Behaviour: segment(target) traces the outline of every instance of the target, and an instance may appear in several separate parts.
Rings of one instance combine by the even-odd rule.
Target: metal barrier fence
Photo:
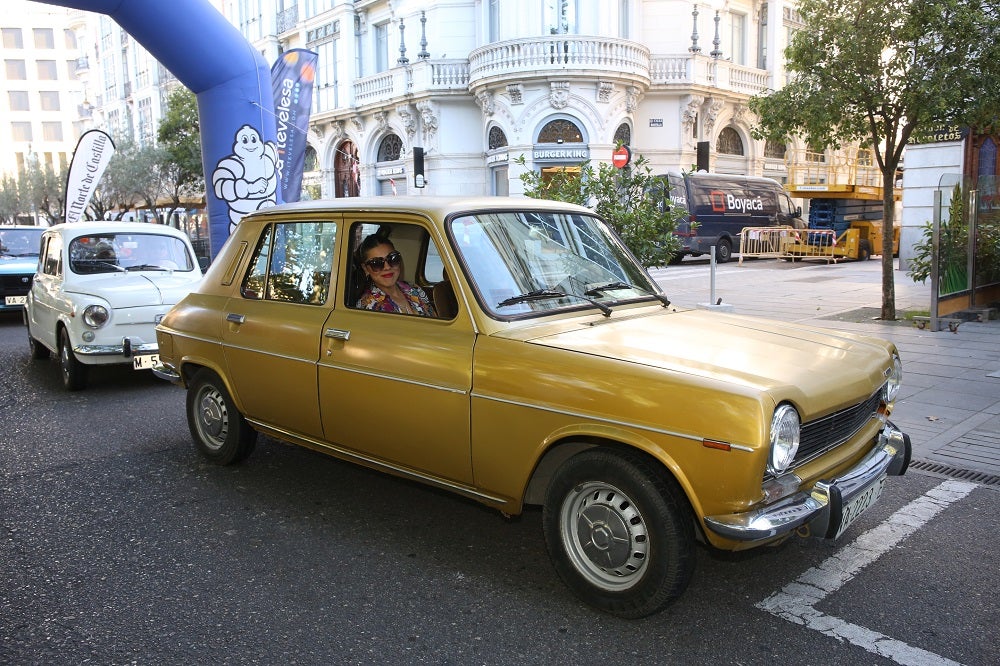
[[[834,250],[838,240],[834,230],[798,230],[788,226],[772,227],[749,228],[742,229],[741,238],[739,264],[746,258],[821,259],[831,261],[836,259]]]

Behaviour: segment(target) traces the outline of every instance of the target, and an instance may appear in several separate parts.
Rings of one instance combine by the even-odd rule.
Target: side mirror
[[[201,255],[198,259],[198,263],[200,268],[202,272],[206,271],[210,264],[209,258]]]

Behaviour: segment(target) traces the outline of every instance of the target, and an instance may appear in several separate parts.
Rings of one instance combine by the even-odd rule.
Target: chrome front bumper
[[[707,516],[704,521],[707,527],[720,536],[739,541],[767,540],[784,535],[806,524],[813,536],[829,538],[837,534],[842,520],[842,507],[884,475],[903,475],[911,459],[911,439],[889,421],[879,434],[876,447],[854,467],[832,480],[817,482],[810,491],[802,491],[769,505],[744,513]]]
[[[179,383],[182,378],[179,372],[176,371],[172,366],[165,364],[161,361],[154,361],[151,371],[158,378],[174,383]]]
[[[138,355],[155,354],[158,352],[158,344],[154,342],[152,343],[134,343],[130,338],[124,337],[121,344],[109,345],[95,345],[81,344],[73,347],[74,353],[80,356],[108,356],[112,355],[123,356],[127,358]]]

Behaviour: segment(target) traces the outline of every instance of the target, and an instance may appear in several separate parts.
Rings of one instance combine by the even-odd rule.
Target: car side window
[[[47,239],[43,257],[40,263],[41,270],[44,274],[54,276],[60,276],[62,272],[62,242],[61,237],[54,235],[50,235]]]
[[[332,269],[338,225],[331,221],[313,222],[287,222],[268,225],[261,237],[240,290],[244,298],[316,305],[325,303],[330,292],[332,283]]]
[[[351,256],[353,264],[350,271],[349,284],[345,297],[347,307],[400,314],[411,314],[449,319],[454,318],[457,308],[454,295],[445,293],[451,290],[439,250],[426,228],[417,224],[396,223],[358,222],[351,229]],[[399,263],[391,265],[386,272],[396,271],[389,284],[381,285],[377,271],[366,271],[362,264],[361,247],[365,241],[377,234],[399,254]],[[399,305],[403,292],[410,303]],[[393,290],[393,285],[401,291]],[[393,296],[389,291],[397,291]]]

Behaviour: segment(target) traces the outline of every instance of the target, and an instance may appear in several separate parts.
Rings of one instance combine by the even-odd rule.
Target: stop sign
[[[617,168],[622,168],[629,164],[631,157],[631,152],[628,146],[623,145],[613,150],[612,156],[612,163]]]

